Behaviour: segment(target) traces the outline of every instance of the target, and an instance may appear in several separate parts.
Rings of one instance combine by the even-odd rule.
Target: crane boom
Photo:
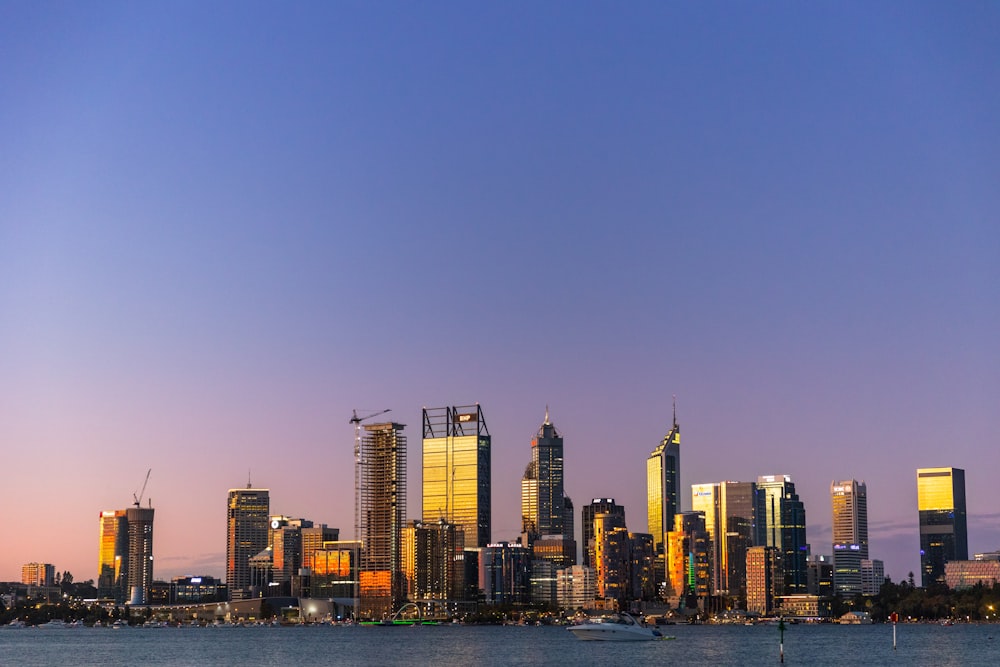
[[[141,501],[143,497],[145,489],[147,485],[149,477],[151,472],[151,468],[147,470],[144,482],[138,495],[133,494],[134,500],[134,504],[137,508],[141,505]]]

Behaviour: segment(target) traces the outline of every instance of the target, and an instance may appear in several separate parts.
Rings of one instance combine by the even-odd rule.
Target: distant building
[[[185,576],[173,578],[170,583],[170,604],[190,604],[219,601],[219,591],[224,588],[221,582],[210,576]]]
[[[451,407],[423,410],[422,503],[423,523],[430,524],[442,519],[458,525],[464,534],[466,546],[484,547],[490,543],[491,529],[491,438],[486,425],[481,407],[477,404],[472,406]]]
[[[227,514],[227,547],[226,582],[231,600],[239,600],[253,597],[251,591],[250,560],[268,547],[269,542],[270,518],[269,489],[256,489],[249,486],[244,489],[232,489],[228,491]]]
[[[866,483],[853,480],[833,481],[830,487],[833,523],[833,552],[834,584],[836,592],[845,596],[854,596],[862,593],[862,585],[861,562],[869,558],[867,498]]]
[[[311,578],[310,585],[312,598],[354,598],[356,586],[359,580],[358,565],[360,560],[361,542],[357,540],[333,540],[324,542],[321,548],[315,550],[312,555]]]
[[[647,533],[633,533],[629,532],[629,576],[630,588],[628,598],[632,600],[653,600],[656,596],[656,578],[654,570],[656,561],[653,544],[653,536]]]
[[[153,583],[153,529],[154,509],[150,507],[145,508],[136,506],[126,509],[126,518],[128,523],[129,545],[129,557],[127,581],[131,605],[137,605],[150,604],[150,589]]]
[[[393,422],[365,425],[365,434],[361,443],[362,468],[361,503],[361,526],[364,543],[361,562],[362,576],[361,604],[363,616],[379,619],[392,616],[406,602],[406,582],[402,567],[403,547],[402,541],[406,507],[406,438],[402,433],[404,425]]]
[[[55,568],[53,564],[32,562],[22,565],[21,583],[31,586],[46,587],[54,586]]]
[[[944,582],[945,564],[952,560],[968,560],[968,542],[964,470],[957,468],[926,468],[917,470],[917,483],[920,535],[921,578],[923,587]]]
[[[820,596],[805,594],[796,594],[798,595],[779,596],[776,601],[778,608],[783,616],[788,616],[802,618],[824,618],[830,615],[828,603]]]
[[[597,595],[596,578],[594,570],[588,567],[580,565],[575,565],[556,572],[557,586],[557,602],[559,607],[569,610],[588,608],[592,606]]]
[[[627,598],[630,587],[630,569],[629,534],[622,515],[614,513],[602,513],[594,516],[594,554],[593,559],[595,564],[597,593],[598,597],[614,599],[620,602]]]
[[[795,491],[794,483],[789,475],[758,476],[757,485],[757,520],[764,532],[760,545],[776,547],[780,550],[783,572],[780,595],[805,594],[807,589],[807,560],[809,553],[809,546],[806,539],[806,515],[803,503]]]
[[[680,509],[680,434],[677,420],[675,403],[672,426],[647,459],[647,505],[648,533],[653,535],[655,552],[659,555],[665,553],[666,534],[674,524],[674,516]]]
[[[807,594],[827,597],[834,595],[834,581],[833,558],[826,555],[810,554],[807,563]]]
[[[743,594],[746,584],[746,550],[755,543],[756,484],[752,482],[725,481],[718,483],[692,485],[692,510],[704,512],[706,520],[706,528],[711,544],[711,574],[712,590],[715,595],[736,596]]]
[[[884,566],[883,561],[875,559],[866,559],[861,562],[862,590],[862,596],[878,595],[885,581]]]
[[[555,606],[557,602],[557,572],[560,568],[556,567],[552,561],[534,558],[530,564],[530,601],[534,604],[542,604]]]
[[[617,504],[614,498],[594,498],[590,503],[581,509],[581,543],[583,551],[583,565],[596,571],[594,540],[595,533],[594,522],[595,517],[600,514],[611,514],[621,517],[621,525],[625,526],[625,510],[623,506]]]
[[[771,546],[755,546],[748,549],[747,554],[747,609],[748,613],[766,616],[772,614],[776,607],[777,594],[783,574],[783,569],[781,563],[782,553],[779,548]]]
[[[992,560],[953,560],[945,563],[945,582],[949,589],[956,590],[968,589],[980,584],[986,588],[992,588],[1000,579],[1000,561]]]
[[[545,560],[553,563],[556,569],[562,569],[576,564],[576,541],[562,534],[539,535],[532,544],[533,559],[538,560]]]
[[[464,560],[464,534],[459,526],[442,519],[434,522],[414,522],[414,601],[460,601],[466,599]],[[473,580],[478,588],[478,574]]]
[[[480,553],[483,560],[482,567],[484,574],[484,595],[486,604],[501,605],[522,604],[530,602],[531,585],[530,578],[530,550],[525,546],[515,543],[502,542],[488,545]]]
[[[547,408],[545,419],[531,443],[531,460],[526,468],[521,484],[522,532],[527,535],[529,545],[538,537],[544,535],[558,535],[573,541],[572,524],[566,526],[566,498],[564,488],[564,468],[563,439],[550,420]]]
[[[700,512],[678,512],[674,517],[674,529],[667,534],[667,565],[666,578],[671,597],[676,598],[682,606],[694,606],[694,599],[698,598],[703,599],[711,595],[711,545],[706,527],[704,513]]]
[[[128,523],[125,509],[100,512],[99,541],[99,559],[97,585],[99,598],[111,599],[120,604],[127,601],[126,597],[128,562]]]

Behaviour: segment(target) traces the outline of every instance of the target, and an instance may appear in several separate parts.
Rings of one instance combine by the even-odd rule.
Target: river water
[[[497,665],[658,665],[663,663],[698,665],[779,665],[779,630],[774,626],[752,626],[668,626],[663,629],[672,640],[629,643],[579,641],[562,627],[486,627],[464,626],[335,627],[136,628],[0,629],[0,665],[26,667],[57,665],[151,666],[337,665],[371,667],[386,665]],[[892,648],[892,626],[787,625],[784,634],[784,665],[928,665],[941,666],[1000,665],[1000,625],[958,625],[947,627],[932,625],[898,625],[896,651]]]

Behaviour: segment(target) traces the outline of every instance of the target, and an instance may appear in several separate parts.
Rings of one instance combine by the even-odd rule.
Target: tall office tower
[[[968,543],[964,470],[956,468],[926,468],[917,470],[921,570],[923,588],[944,581],[945,563],[951,560],[968,560]]]
[[[302,531],[313,527],[312,521],[281,516],[272,516],[270,526],[269,543],[271,547],[272,567],[272,574],[270,584],[275,584],[272,594],[283,595],[291,595],[292,583],[303,566],[303,536]]]
[[[361,444],[362,469],[361,502],[361,532],[364,543],[361,561],[362,591],[362,608],[373,618],[391,617],[405,602],[406,583],[402,568],[402,535],[405,522],[406,500],[406,438],[402,433],[404,425],[392,422],[363,426],[366,432]]]
[[[125,509],[100,512],[99,535],[98,598],[111,599],[120,604],[126,601],[125,581],[122,579],[127,575],[128,563],[128,524]]]
[[[565,535],[564,517],[565,510],[563,439],[550,421],[548,410],[546,408],[545,419],[531,443],[532,456],[522,479],[522,532],[526,533],[530,542],[540,535]]]
[[[704,512],[706,519],[706,527],[711,543],[711,575],[714,595],[739,596],[744,592],[746,581],[746,550],[754,544],[755,508],[756,485],[752,482],[723,481],[717,484],[704,484],[692,485],[692,510]]]
[[[711,594],[710,581],[710,542],[706,528],[705,518],[703,512],[683,512],[675,515],[674,529],[667,533],[666,571],[668,587],[671,594],[683,600],[692,596],[702,598]]]
[[[835,592],[848,596],[854,596],[862,593],[862,584],[861,563],[868,558],[868,531],[866,483],[853,480],[833,481],[830,488],[833,516],[833,563]]]
[[[54,585],[55,569],[53,564],[39,563],[26,563],[22,567],[21,583],[26,585],[42,587],[50,587]]]
[[[126,517],[128,525],[129,563],[127,581],[131,604],[135,605],[150,604],[150,588],[153,582],[153,529],[154,509],[150,507],[144,508],[136,506],[126,509]]]
[[[647,498],[648,532],[654,536],[654,547],[657,554],[663,554],[666,531],[670,531],[674,523],[674,515],[680,511],[679,499],[680,481],[680,435],[676,415],[676,405],[674,405],[673,424],[671,428],[647,459]]]
[[[481,408],[478,404],[473,406],[451,407],[423,410],[422,515],[424,523],[436,523],[441,519],[459,525],[464,534],[466,547],[484,547],[490,543],[491,527],[491,438],[486,425]]]
[[[626,599],[629,589],[629,555],[629,534],[624,521],[624,514],[601,513],[595,515],[593,520],[594,532],[594,557],[598,597],[620,601]]]
[[[776,547],[780,550],[783,570],[782,588],[777,595],[806,594],[808,584],[807,573],[807,561],[809,553],[809,546],[806,540],[806,520],[804,506],[796,493],[794,484],[788,475],[760,476],[757,481],[757,504],[756,521],[763,529],[763,535],[758,545]]]
[[[624,507],[617,504],[614,498],[594,498],[589,505],[584,506],[581,511],[582,527],[581,531],[582,535],[583,565],[596,570],[594,556],[594,519],[598,514],[607,513],[620,516],[623,526],[625,521],[625,512]]]
[[[227,552],[226,579],[230,600],[246,599],[252,597],[251,590],[250,560],[268,547],[269,539],[269,489],[254,489],[249,485],[244,489],[231,489],[228,493],[227,528]]]
[[[522,544],[501,542],[489,545],[481,551],[482,569],[484,576],[484,599],[487,604],[504,605],[524,604],[530,602],[531,585],[530,578],[530,549]]]
[[[783,568],[781,563],[782,555],[778,548],[770,546],[753,546],[747,550],[746,558],[747,584],[747,613],[762,615],[769,615],[775,608],[775,599],[780,593]]]

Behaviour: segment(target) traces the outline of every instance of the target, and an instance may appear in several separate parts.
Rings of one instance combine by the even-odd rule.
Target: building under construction
[[[406,507],[406,437],[402,434],[403,424],[388,422],[364,426],[365,434],[361,442],[361,483],[359,491],[359,526],[363,541],[360,577],[360,613],[362,617],[378,619],[389,617],[406,602],[406,583],[402,567],[403,546],[402,542]]]

